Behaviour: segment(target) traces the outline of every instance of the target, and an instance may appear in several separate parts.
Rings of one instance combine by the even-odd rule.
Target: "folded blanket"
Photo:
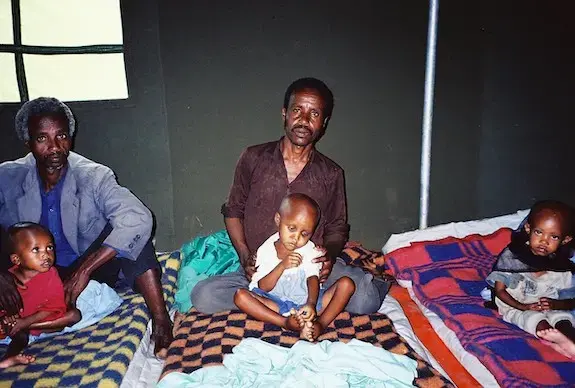
[[[365,387],[410,387],[413,380],[417,375],[415,361],[403,355],[394,354],[386,350],[355,339],[347,343],[325,341],[315,344],[300,340],[290,349],[268,343],[259,339],[248,338],[241,341],[233,350],[233,354],[229,354],[224,357],[223,365],[200,369],[190,374],[172,373],[164,377],[158,384],[158,388],[187,387],[246,387]]]
[[[188,311],[193,307],[190,296],[193,288],[198,282],[208,277],[238,271],[240,267],[239,258],[232,244],[228,234],[224,229],[208,236],[196,238],[190,242],[184,244],[181,249],[181,265],[178,276],[177,283],[178,290],[175,296],[175,303],[177,310],[183,313]]]
[[[64,328],[61,332],[43,333],[37,336],[29,336],[29,344],[39,339],[51,337],[62,334],[76,331],[92,325],[96,323],[116,310],[123,302],[122,298],[111,288],[107,284],[102,284],[94,280],[90,280],[87,286],[80,294],[76,302],[76,306],[82,315],[82,319],[73,326]],[[7,337],[0,341],[0,344],[9,344],[11,340]]]

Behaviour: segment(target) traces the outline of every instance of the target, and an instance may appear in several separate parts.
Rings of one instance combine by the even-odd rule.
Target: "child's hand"
[[[290,252],[287,256],[282,259],[282,264],[285,270],[286,269],[297,267],[301,264],[302,260],[302,256],[298,253],[294,252]]]
[[[529,310],[532,311],[542,311],[541,305],[540,302],[536,302],[534,303],[524,304],[525,308],[525,311]]]
[[[15,335],[17,333],[28,328],[30,325],[27,319],[21,318],[18,317],[15,321],[13,325],[12,325],[9,333],[8,333],[11,337]]]
[[[298,310],[298,314],[302,317],[302,319],[307,322],[312,322],[315,318],[317,316],[316,307],[311,304],[307,304],[303,306]]]

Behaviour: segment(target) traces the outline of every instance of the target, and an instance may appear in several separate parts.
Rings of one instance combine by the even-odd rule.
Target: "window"
[[[0,0],[0,102],[22,102],[42,96],[53,96],[63,101],[80,101],[122,99],[128,98],[128,93],[124,61],[121,17],[119,0]]]

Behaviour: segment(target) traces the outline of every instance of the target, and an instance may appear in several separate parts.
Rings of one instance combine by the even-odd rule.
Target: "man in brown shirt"
[[[232,298],[238,288],[247,288],[254,271],[254,255],[259,246],[276,231],[274,216],[283,198],[290,193],[306,193],[319,204],[321,211],[320,221],[311,240],[326,250],[326,255],[315,260],[323,263],[319,279],[328,287],[344,275],[349,277],[356,283],[356,291],[346,310],[357,313],[370,313],[378,310],[390,285],[355,267],[347,267],[342,259],[337,258],[349,237],[344,177],[342,168],[315,149],[315,144],[325,132],[333,109],[333,94],[322,81],[312,78],[303,78],[292,83],[286,90],[282,112],[285,134],[279,141],[248,147],[242,154],[237,164],[233,183],[227,201],[222,207],[226,227],[243,267],[239,272],[209,278],[198,283],[194,288],[191,296],[193,305],[201,312],[212,313],[236,308]]]

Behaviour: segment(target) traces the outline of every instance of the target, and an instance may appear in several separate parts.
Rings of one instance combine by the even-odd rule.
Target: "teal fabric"
[[[267,388],[274,387],[358,388],[383,387],[413,387],[412,382],[417,377],[416,361],[406,356],[394,354],[386,350],[353,338],[349,343],[324,341],[315,344],[305,341],[299,341],[290,349],[268,343],[256,338],[245,338],[233,349],[233,353],[224,357],[223,366],[214,366],[199,369],[190,374],[175,372],[166,375],[158,384],[158,388],[193,387],[250,388],[255,387]]]
[[[197,237],[193,240],[184,244],[181,249],[182,259],[177,281],[178,290],[175,295],[175,305],[178,310],[183,313],[188,311],[193,307],[190,296],[193,288],[198,282],[209,277],[237,271],[240,269],[240,265],[239,258],[233,246],[226,230],[222,230],[207,236]]]

